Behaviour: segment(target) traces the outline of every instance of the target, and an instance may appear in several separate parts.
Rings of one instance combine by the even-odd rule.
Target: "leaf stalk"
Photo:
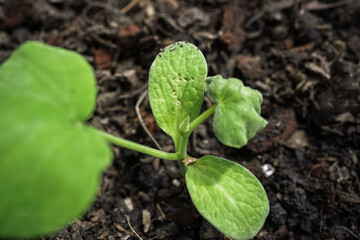
[[[115,136],[100,130],[97,131],[108,141],[114,144],[122,147],[140,152],[146,154],[163,159],[168,160],[181,160],[178,153],[170,153],[158,150],[154,148],[149,147],[118,137]]]
[[[167,160],[176,160],[181,161],[187,157],[187,146],[189,137],[193,130],[210,116],[213,114],[216,108],[217,104],[215,104],[190,123],[189,128],[186,132],[182,132],[181,135],[179,145],[176,153],[170,153],[166,152],[153,148],[140,144],[115,136],[100,130],[96,131],[108,141],[116,145],[132,150],[136,151],[156,157]]]
[[[189,134],[190,135],[194,129],[207,119],[210,116],[214,113],[216,108],[218,104],[216,103],[204,112],[190,123],[188,132]]]

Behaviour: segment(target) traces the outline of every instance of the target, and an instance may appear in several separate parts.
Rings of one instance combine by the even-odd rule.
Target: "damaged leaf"
[[[224,144],[232,147],[239,148],[246,145],[247,141],[267,125],[267,121],[260,116],[261,105],[262,101],[262,96],[260,92],[249,87],[244,86],[240,80],[235,78],[224,79],[219,75],[206,78],[206,93],[212,101],[218,104],[215,111],[214,122],[214,129],[216,137]]]

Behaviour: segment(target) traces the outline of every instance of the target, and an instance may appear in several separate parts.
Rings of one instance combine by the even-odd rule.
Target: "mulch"
[[[0,63],[6,59],[14,49],[27,40],[37,40],[79,52],[93,65],[98,82],[98,100],[96,110],[89,123],[108,132],[156,148],[142,127],[135,111],[135,103],[146,89],[149,68],[159,49],[179,40],[191,41],[200,48],[208,61],[209,75],[221,74],[225,77],[236,77],[242,79],[244,83],[262,92],[264,99],[262,114],[269,122],[268,126],[251,140],[246,147],[239,150],[221,145],[215,138],[211,118],[200,126],[189,139],[189,154],[195,157],[210,154],[227,158],[242,164],[255,174],[264,185],[270,202],[270,213],[263,228],[254,239],[360,239],[360,164],[360,2],[356,0],[269,0],[265,1],[217,0],[126,0],[122,1],[58,0],[2,0],[0,4]],[[193,205],[176,163],[158,159],[113,146],[114,164],[103,173],[101,188],[93,205],[83,217],[46,239],[56,240],[71,239],[174,239],[178,240],[205,239],[228,239],[202,218]],[[153,117],[147,97],[140,105],[141,116],[149,130],[165,150],[174,151],[171,139],[160,130]],[[205,97],[203,111],[212,104]]]

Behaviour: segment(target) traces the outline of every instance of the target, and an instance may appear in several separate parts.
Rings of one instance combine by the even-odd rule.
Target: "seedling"
[[[91,66],[77,53],[36,42],[27,42],[17,49],[0,68],[0,237],[21,238],[49,234],[85,212],[94,199],[100,182],[100,174],[111,163],[112,152],[108,142],[167,160],[177,160],[185,177],[187,187],[193,202],[200,213],[221,232],[235,239],[247,239],[253,237],[260,230],[269,212],[269,206],[266,194],[260,182],[247,169],[236,163],[216,156],[207,156],[197,159],[188,156],[187,151],[188,138],[195,128],[214,113],[214,129],[216,137],[225,145],[238,148],[242,146],[268,123],[260,116],[261,93],[243,85],[240,80],[233,78],[227,80],[219,76],[207,77],[207,65],[204,57],[200,50],[190,43],[180,42],[168,46],[156,58],[151,67],[149,77],[149,99],[154,116],[161,129],[173,138],[176,153],[165,152],[145,146],[111,135],[89,126],[85,122],[93,112],[96,100],[96,82]],[[200,109],[203,102],[204,91],[215,104],[199,116]]]

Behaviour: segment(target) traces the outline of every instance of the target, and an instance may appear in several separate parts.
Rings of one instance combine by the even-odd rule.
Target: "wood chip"
[[[177,187],[179,187],[181,184],[181,182],[177,179],[176,178],[172,180],[172,184]]]
[[[255,135],[256,136],[248,141],[247,147],[254,152],[259,153],[270,149],[273,147],[277,146],[287,140],[295,131],[297,127],[297,123],[295,115],[295,111],[292,109],[278,109],[268,120],[269,124],[261,131]]]
[[[261,58],[258,56],[254,56],[240,54],[236,56],[236,66],[243,74],[246,78],[251,79],[256,79],[261,78],[262,71],[261,66]]]
[[[318,1],[313,1],[308,3],[304,6],[304,10],[305,9],[309,11],[316,11],[325,10],[333,8],[341,7],[350,3],[351,2],[347,0],[343,0],[345,1],[341,1],[332,3],[322,3]]]
[[[162,220],[166,218],[166,216],[161,207],[157,202],[156,207],[160,215],[158,218],[160,220]]]
[[[118,45],[120,48],[125,50],[130,48],[130,49],[137,46],[141,32],[141,30],[135,25],[120,25],[119,28],[117,36],[118,39],[117,40]]]
[[[147,233],[149,230],[151,223],[151,216],[150,212],[146,209],[143,209],[142,212],[142,223],[144,226],[144,233]]]
[[[328,69],[326,69],[322,68],[314,63],[307,63],[306,62],[305,67],[315,73],[317,73],[321,75],[327,79],[330,79],[330,74]]]
[[[128,210],[131,211],[134,209],[133,204],[131,198],[127,197],[129,198],[125,198],[124,201],[125,204]]]
[[[295,149],[302,148],[310,146],[309,145],[306,133],[304,130],[297,130],[291,135],[289,139],[287,139],[284,145],[290,148]]]
[[[130,236],[134,236],[132,235],[134,234],[128,231],[120,225],[115,223],[114,225],[117,230],[126,234]]]
[[[222,25],[223,33],[220,37],[220,41],[224,43],[231,52],[237,52],[241,49],[243,44],[245,40],[245,34],[243,28],[243,24],[245,20],[244,14],[238,6],[234,4],[230,4],[225,7],[222,21]]]
[[[111,67],[112,65],[112,50],[109,50],[102,48],[95,50],[94,54],[96,66],[97,69],[100,70],[107,69]]]

